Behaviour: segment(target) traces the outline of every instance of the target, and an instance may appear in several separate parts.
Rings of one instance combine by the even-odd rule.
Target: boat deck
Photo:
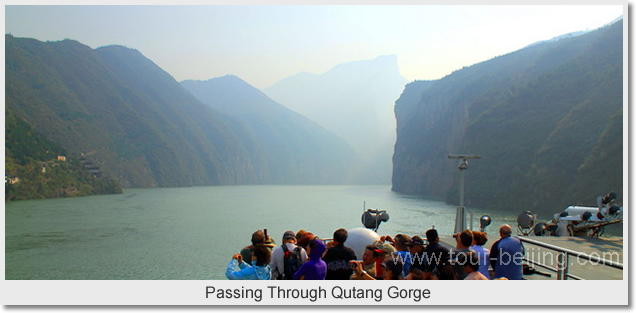
[[[540,237],[531,236],[527,238],[574,251],[583,253],[603,259],[623,264],[623,237],[603,237],[599,238],[581,237],[554,237],[550,236]],[[574,256],[569,256],[569,273],[587,280],[620,280],[624,279],[623,270],[618,269],[585,259]],[[556,251],[524,242],[524,246],[526,251],[525,258],[532,261],[541,263],[553,268],[557,268],[557,253]],[[551,274],[551,278],[538,274],[524,275],[524,278],[530,280],[556,280],[556,272],[535,265],[534,268],[538,271]],[[450,236],[440,236],[440,241],[448,247],[455,247],[455,239]],[[498,234],[492,234],[485,246],[486,248],[490,249],[493,243],[499,238]]]

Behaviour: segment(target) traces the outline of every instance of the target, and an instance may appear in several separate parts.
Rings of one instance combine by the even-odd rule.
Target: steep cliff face
[[[456,160],[448,160],[448,154],[481,154],[483,159],[471,161],[466,176],[466,203],[473,206],[539,210],[552,212],[572,203],[595,203],[594,198],[611,190],[622,192],[622,161],[615,155],[621,151],[622,133],[618,131],[622,112],[622,37],[622,21],[580,36],[542,43],[457,71],[437,81],[411,83],[396,104],[396,112],[398,135],[394,152],[393,191],[442,197],[453,204],[458,201]],[[602,178],[591,173],[603,172]],[[614,154],[603,154],[608,148]]]

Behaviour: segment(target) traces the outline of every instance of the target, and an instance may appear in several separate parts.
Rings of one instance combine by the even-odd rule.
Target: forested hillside
[[[104,175],[111,177],[125,187],[158,187],[209,185],[290,183],[344,183],[339,179],[346,176],[347,160],[328,163],[314,158],[300,157],[288,170],[286,160],[278,160],[270,154],[273,149],[240,120],[200,102],[168,74],[136,50],[120,46],[109,46],[94,50],[76,41],[44,42],[5,35],[6,107],[35,131],[65,150],[72,160],[89,154],[93,163],[99,166]],[[298,141],[319,151],[321,146],[313,137],[303,137],[299,131]],[[340,175],[317,181],[318,173],[330,173],[326,167],[335,166]],[[330,151],[335,158],[348,152],[335,150]],[[290,176],[299,165],[303,166],[304,172]],[[291,151],[296,148],[288,142]]]
[[[101,172],[90,172],[78,159],[67,157],[66,151],[43,136],[39,134],[20,118],[15,116],[9,109],[5,107],[5,200],[18,200],[80,196],[100,194],[122,193],[121,188],[118,183],[107,177],[101,177]]]
[[[459,70],[437,81],[416,82],[409,84],[396,105],[398,136],[394,156],[393,191],[442,197],[453,204],[458,202],[457,177],[457,160],[448,160],[448,154],[479,154],[483,159],[471,161],[466,174],[466,204],[477,207],[509,209],[514,213],[529,210],[545,213],[554,213],[571,204],[595,205],[595,198],[610,191],[623,192],[623,136],[622,132],[623,84],[623,23],[619,22],[583,35],[542,43]]]

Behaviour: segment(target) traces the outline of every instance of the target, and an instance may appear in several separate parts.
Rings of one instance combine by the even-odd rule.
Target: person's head
[[[488,240],[487,236],[484,232],[478,231],[473,231],[473,241],[474,245],[483,246]]]
[[[253,246],[264,244],[266,239],[263,231],[261,230],[256,230],[252,235],[251,241]]]
[[[385,252],[382,250],[376,245],[371,244],[373,245],[367,245],[365,251],[362,256],[363,265],[364,264],[370,264],[376,262],[377,259],[382,256]]]
[[[506,224],[505,224],[501,226],[499,230],[500,236],[501,238],[508,237],[512,235],[512,229],[510,225]]]
[[[438,233],[436,229],[430,229],[426,231],[427,242],[428,240],[429,244],[431,243],[436,243],[440,240],[439,239]]]
[[[307,246],[307,252],[309,255],[310,259],[315,260],[321,259],[326,251],[327,250],[326,246],[323,241],[319,238],[317,237],[313,237],[309,242]]]
[[[296,240],[299,241],[301,237],[302,238],[305,234],[308,234],[306,233],[308,232],[303,229],[302,229],[297,232],[296,233]]]
[[[282,242],[285,243],[289,242],[294,243],[296,242],[296,237],[293,231],[289,230],[283,234]]]
[[[383,269],[384,267],[383,274],[383,280],[398,280],[401,278],[403,270],[403,264],[400,258],[395,259],[391,257],[386,257],[382,265]]]
[[[255,246],[252,252],[254,257],[256,261],[256,265],[261,266],[269,265],[271,257],[271,250],[263,245],[255,245]]]
[[[378,248],[384,251],[385,255],[391,255],[397,252],[398,251],[393,244],[389,243],[390,242],[387,242],[383,243],[379,243],[377,244]]]
[[[316,237],[310,232],[305,232],[297,241],[297,245],[306,249],[310,241],[314,239]]]
[[[473,236],[472,231],[468,230],[463,230],[459,235],[457,239],[458,244],[462,246],[460,247],[466,248],[470,247],[472,244],[473,240]]]
[[[410,267],[407,275],[405,278],[405,280],[425,280],[425,272],[418,268],[412,267]]]
[[[462,253],[458,255],[458,257],[457,261],[464,269],[466,273],[471,273],[479,270],[479,264],[478,255],[473,251],[469,251],[471,252]]]
[[[458,278],[457,274],[455,270],[449,263],[446,263],[439,266],[437,276],[439,280],[457,280]]]
[[[410,240],[411,239],[410,236],[403,234],[397,234],[394,238],[394,243],[396,248],[400,251],[408,251],[408,246],[406,245]]]
[[[414,255],[418,252],[418,254],[424,251],[424,242],[422,238],[418,236],[413,236],[408,243],[405,244],[409,247],[409,252]]]
[[[338,228],[333,234],[333,241],[338,244],[342,244],[345,243],[348,237],[348,233],[346,229],[342,228]]]

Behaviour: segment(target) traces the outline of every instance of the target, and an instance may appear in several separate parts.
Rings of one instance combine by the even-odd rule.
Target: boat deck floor
[[[548,236],[542,237],[530,236],[529,239],[531,239],[604,259],[623,264],[623,237],[603,237],[599,238],[581,237],[554,237]],[[587,280],[620,280],[624,279],[623,270],[604,265],[574,256],[569,256],[569,273]],[[541,247],[525,242],[524,241],[525,253],[525,258],[532,261],[541,263],[553,268],[557,268],[557,253],[553,250]],[[551,274],[551,278],[538,274],[524,275],[524,279],[533,280],[556,280],[556,273],[548,269],[534,265],[533,267],[538,271]],[[455,239],[450,236],[440,236],[440,241],[447,247],[455,247]],[[491,236],[485,246],[486,248],[491,249],[493,243],[500,238],[497,234]]]

